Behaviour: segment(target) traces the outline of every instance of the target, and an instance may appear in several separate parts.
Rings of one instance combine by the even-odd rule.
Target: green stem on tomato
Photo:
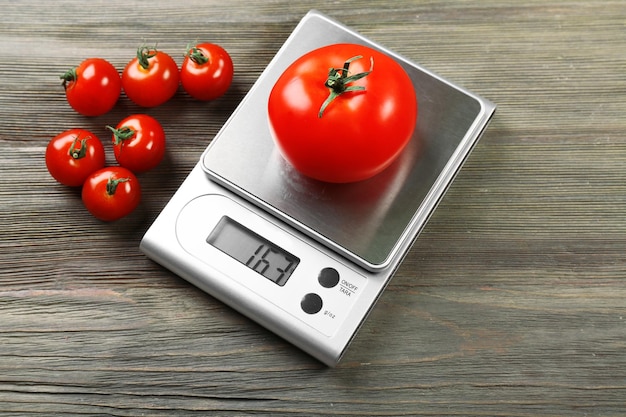
[[[157,52],[156,46],[152,48],[145,46],[141,46],[137,51],[137,58],[140,65],[144,70],[148,70],[150,65],[149,62],[149,58],[156,56]]]
[[[122,178],[116,179],[111,176],[108,180],[106,186],[106,192],[109,196],[113,196],[115,193],[117,188],[120,183],[129,181],[131,179],[129,178]]]
[[[86,156],[87,148],[86,144],[87,138],[80,139],[78,134],[69,148],[69,155],[74,159],[80,159]],[[77,149],[77,145],[80,141],[80,147]]]
[[[330,93],[328,97],[322,105],[318,113],[318,118],[321,118],[327,106],[336,98],[345,92],[356,91],[362,91],[366,88],[362,86],[349,86],[348,84],[363,78],[371,73],[373,68],[373,60],[371,60],[370,70],[368,71],[348,76],[350,63],[363,57],[359,55],[351,58],[345,62],[343,67],[339,69],[333,68],[329,69],[328,77],[324,85],[330,89]]]
[[[131,128],[126,126],[116,129],[108,125],[105,127],[112,131],[114,138],[114,145],[118,145],[122,142],[131,138],[135,135],[136,131]]]
[[[202,52],[200,49],[195,46],[191,47],[190,45],[187,45],[187,49],[188,53],[185,55],[187,56],[195,63],[199,65],[203,65],[207,63],[209,60]]]
[[[73,82],[77,80],[78,77],[77,74],[76,68],[72,68],[66,72],[62,75],[59,77],[63,80],[62,84],[65,90],[66,88],[67,90],[67,85],[69,82]]]

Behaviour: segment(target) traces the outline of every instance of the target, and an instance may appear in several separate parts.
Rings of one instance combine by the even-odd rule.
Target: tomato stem
[[[373,69],[373,58],[370,58],[371,65],[369,71],[364,72],[352,75],[349,75],[349,69],[350,63],[363,57],[360,55],[348,59],[340,69],[332,68],[329,69],[328,77],[324,85],[330,89],[330,93],[328,97],[324,102],[321,107],[318,114],[318,118],[321,118],[327,106],[336,98],[345,92],[356,91],[361,91],[365,90],[365,86],[361,86],[347,85],[362,78],[363,78],[371,73]]]
[[[66,88],[67,90],[67,85],[68,83],[76,81],[78,77],[77,74],[76,68],[72,68],[59,77],[63,80],[62,84],[65,90]]]
[[[118,145],[125,140],[132,138],[137,132],[131,128],[126,126],[116,129],[108,125],[105,127],[112,131],[114,138],[114,145]]]
[[[89,137],[81,139],[79,137],[79,135],[77,135],[69,149],[69,155],[74,159],[80,159],[86,156],[87,150],[86,142]],[[80,141],[80,148],[77,148],[77,143]]]
[[[146,46],[141,46],[137,51],[137,58],[140,65],[144,70],[148,70],[150,65],[149,63],[149,59],[157,55],[157,50],[155,46],[151,48]]]
[[[207,63],[209,60],[202,52],[200,49],[195,46],[191,47],[190,45],[187,45],[187,51],[188,51],[186,55],[187,56],[195,63],[199,65],[203,65]]]
[[[119,178],[117,179],[112,176],[108,179],[106,186],[106,191],[109,196],[113,196],[115,193],[117,188],[120,183],[129,181],[131,179],[129,178]]]

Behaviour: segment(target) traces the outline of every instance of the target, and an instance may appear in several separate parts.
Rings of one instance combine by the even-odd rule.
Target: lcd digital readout
[[[211,245],[266,278],[281,286],[286,283],[300,261],[297,257],[288,252],[228,217],[223,216],[206,240]]]

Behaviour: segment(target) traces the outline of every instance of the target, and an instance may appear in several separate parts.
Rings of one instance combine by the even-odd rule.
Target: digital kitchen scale
[[[142,251],[167,268],[330,366],[337,364],[481,135],[495,111],[493,104],[441,78],[316,11],[311,11],[303,18],[232,115],[201,156],[200,160],[146,233],[141,243]],[[275,146],[269,130],[267,107],[269,92],[280,75],[295,59],[312,50],[332,43],[361,43],[380,50],[399,61],[413,81],[419,105],[419,115],[414,135],[398,160],[377,176],[361,182],[346,184],[323,183],[300,175],[283,159]]]

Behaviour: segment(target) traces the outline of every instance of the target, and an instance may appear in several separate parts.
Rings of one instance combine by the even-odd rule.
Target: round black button
[[[326,288],[332,288],[338,284],[340,277],[338,272],[335,268],[328,267],[321,270],[318,277],[318,280],[321,285]]]
[[[318,295],[314,293],[309,293],[304,296],[301,301],[301,309],[308,314],[315,314],[319,312],[322,308],[323,303],[322,298]]]

